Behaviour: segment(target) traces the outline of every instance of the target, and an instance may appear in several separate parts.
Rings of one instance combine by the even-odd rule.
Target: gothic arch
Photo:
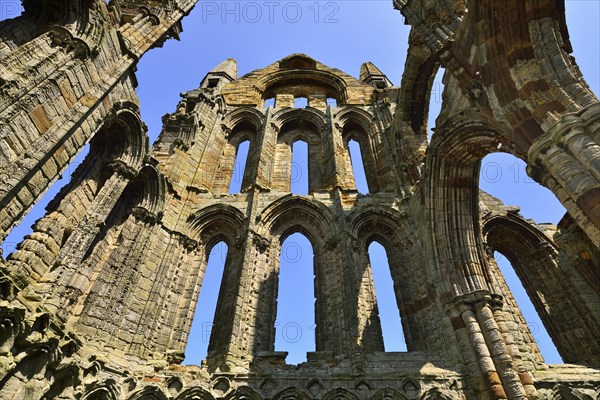
[[[129,101],[121,101],[115,103],[103,126],[99,132],[104,132],[103,136],[96,134],[91,141],[92,150],[96,145],[104,146],[111,155],[112,159],[120,161],[133,170],[138,170],[141,168],[145,158],[149,151],[149,142],[146,132],[146,128],[139,115],[139,107],[135,104]],[[99,136],[98,140],[95,136]]]
[[[397,109],[397,117],[409,125],[416,136],[421,138],[426,137],[427,119],[429,112],[430,100],[435,77],[440,66],[438,59],[430,50],[427,45],[413,38],[417,35],[414,28],[409,32],[412,40],[409,45],[406,63],[406,67],[402,77],[401,88],[401,100],[397,102],[402,106]]]
[[[352,234],[355,238],[361,238],[361,246],[367,248],[372,241],[377,240],[387,248],[391,248],[398,245],[406,246],[412,242],[410,238],[414,229],[402,213],[389,208],[373,205],[368,205],[356,209],[352,211],[348,218],[350,222]]]
[[[186,285],[193,294],[188,306],[191,310],[181,323],[185,331],[189,332],[197,303],[198,297],[210,251],[219,241],[224,241],[228,247],[222,278],[217,301],[216,315],[231,315],[234,311],[234,305],[230,299],[236,297],[240,290],[240,281],[243,270],[243,261],[244,243],[240,241],[246,228],[246,218],[240,210],[232,206],[220,204],[215,204],[197,211],[188,218],[189,236],[199,241],[201,257],[197,257],[188,268],[191,268],[189,274],[197,277],[195,281],[190,280]],[[220,357],[225,354],[234,334],[234,329],[231,318],[222,318],[215,321],[211,331],[207,358],[212,368],[213,362],[218,362]]]
[[[414,229],[402,214],[396,211],[378,206],[364,206],[353,211],[348,218],[350,224],[352,237],[355,242],[354,249],[358,271],[357,276],[361,278],[359,284],[362,301],[368,298],[375,306],[374,283],[372,277],[368,248],[374,240],[385,248],[393,284],[397,307],[400,314],[408,351],[424,349],[423,338],[429,328],[423,324],[418,312],[412,312],[415,304],[422,304],[429,301],[423,298],[423,293],[428,292],[427,283],[429,279],[427,273],[416,266],[415,262],[422,253],[422,249],[418,241],[413,238]],[[365,330],[365,335],[374,335],[375,343],[382,343],[380,328],[369,328],[374,330],[370,332]],[[365,329],[374,326],[379,326],[379,315],[373,315],[373,323],[366,323]],[[359,320],[365,315],[358,315]]]
[[[313,192],[323,187],[323,178],[324,163],[321,157],[324,139],[322,134],[327,126],[325,114],[321,111],[313,108],[297,109],[284,109],[276,112],[272,118],[273,127],[277,135],[275,143],[275,153],[271,164],[272,186],[275,190],[287,192],[291,190],[292,161],[293,145],[298,140],[306,142],[308,146],[308,174],[309,192]]]
[[[264,116],[254,108],[246,107],[242,107],[233,111],[226,118],[224,122],[224,126],[227,131],[226,142],[219,163],[219,171],[217,172],[212,186],[215,192],[225,194],[228,192],[235,169],[236,160],[238,159],[240,144],[245,141],[249,141],[249,147],[245,167],[242,173],[242,182],[241,187],[242,191],[247,188],[254,179],[257,172],[260,153],[258,139],[264,123]]]
[[[321,322],[316,325],[316,351],[326,350],[341,353],[351,342],[349,331],[345,326],[351,324],[353,309],[349,291],[343,291],[341,280],[336,277],[349,275],[344,269],[339,253],[340,243],[336,237],[338,228],[333,214],[324,204],[298,196],[287,196],[272,203],[264,209],[258,221],[257,232],[263,237],[270,239],[271,258],[269,262],[270,279],[264,289],[264,298],[266,314],[270,316],[269,323],[264,323],[273,329],[276,311],[273,299],[268,298],[270,293],[276,297],[280,249],[283,242],[289,235],[298,232],[306,236],[313,248],[315,281],[315,320]],[[269,337],[274,341],[274,329]]]
[[[67,254],[66,244],[73,233],[82,222],[91,217],[90,213],[103,204],[103,211],[108,212],[112,207],[108,204],[115,201],[122,193],[124,183],[132,179],[138,174],[148,150],[148,142],[135,105],[127,102],[119,102],[113,108],[113,115],[106,119],[104,124],[91,140],[89,153],[75,171],[71,182],[61,189],[47,207],[45,216],[36,222],[34,229],[35,234],[27,237],[11,257],[11,267],[15,272],[13,279],[17,282],[24,280],[31,274],[30,268],[23,264],[25,259],[30,265],[35,258],[39,260],[38,265],[46,268],[35,270],[35,275],[42,276],[60,258]],[[60,253],[48,254],[47,248],[62,248]]]
[[[215,400],[214,396],[213,396],[206,390],[202,388],[198,387],[194,387],[186,390],[177,396],[175,400]]]
[[[579,276],[565,258],[561,258],[556,244],[537,228],[514,214],[487,217],[482,224],[482,232],[490,251],[498,251],[508,258],[534,305],[537,312],[564,360],[571,363],[587,363],[598,365],[600,361],[597,355],[600,354],[600,332],[598,328],[598,313],[582,294],[580,289],[581,281],[574,285],[573,275]],[[579,315],[576,321],[571,321],[573,313]],[[581,340],[574,341],[572,337],[579,337]]]
[[[259,233],[279,237],[280,242],[283,242],[288,236],[296,231],[305,235],[313,245],[315,250],[320,247],[320,243],[324,243],[335,235],[335,230],[334,217],[329,209],[320,202],[308,200],[302,197],[289,195],[276,201],[265,208],[260,217]]]
[[[139,186],[141,190],[137,191],[137,199],[135,205],[154,215],[158,216],[162,215],[166,193],[166,184],[164,176],[152,165],[145,165],[140,171],[134,182],[139,182]]]
[[[503,137],[495,126],[482,118],[477,112],[465,111],[441,123],[432,139],[428,154],[425,173],[429,178],[425,185],[431,204],[430,222],[435,232],[439,232],[439,236],[432,239],[437,245],[436,258],[440,268],[439,275],[449,277],[441,280],[440,290],[452,297],[480,290],[488,291],[490,278],[486,272],[486,260],[480,233],[478,200],[479,196],[479,187],[478,183],[480,162],[484,156],[503,147]]]
[[[345,102],[348,97],[346,88],[346,84],[343,79],[329,72],[308,68],[288,69],[286,68],[263,76],[257,83],[257,85],[264,96],[268,97],[276,92],[279,87],[284,86],[290,82],[296,82],[300,79],[305,84],[313,84],[320,87],[331,97],[335,98],[341,102]],[[304,93],[301,88],[297,88],[292,94],[302,95],[306,95],[309,93]]]
[[[360,145],[361,158],[370,192],[379,192],[382,185],[380,181],[380,175],[384,174],[381,167],[377,162],[379,152],[376,144],[380,142],[380,138],[375,135],[373,131],[373,119],[367,112],[356,107],[351,107],[340,112],[336,117],[340,123],[342,140],[346,150],[344,154],[345,163],[345,167],[348,172],[354,172],[357,160],[350,161],[349,143],[352,139]]]
[[[225,396],[223,400],[261,400],[260,395],[256,391],[251,388],[247,386],[242,386],[236,389],[238,390],[233,391],[226,396]]]
[[[252,130],[250,124],[246,125],[244,121],[239,124],[234,129],[232,133],[228,139],[228,144],[232,146],[236,149],[238,148],[239,144],[245,141],[249,141],[253,144],[255,143],[257,135],[256,134],[256,130]]]
[[[252,107],[240,107],[235,109],[225,117],[224,122],[225,126],[233,132],[240,126],[245,125],[252,128],[256,132],[260,131],[264,123],[264,118],[263,114],[259,112],[256,108]]]
[[[313,398],[303,391],[295,387],[290,387],[281,391],[274,396],[273,395],[273,400],[310,400]]]
[[[319,136],[327,125],[327,115],[322,111],[314,108],[298,109],[291,109],[286,108],[276,111],[272,118],[273,121],[278,128],[281,134],[283,134],[287,131],[300,125],[308,123],[313,125],[313,128]]]
[[[132,394],[127,400],[168,400],[168,398],[158,387],[152,386],[147,386],[142,389]]]
[[[189,216],[188,221],[190,232],[190,236],[196,238],[207,248],[211,247],[223,239],[230,247],[234,245],[238,237],[242,234],[245,227],[245,216],[240,210],[232,206],[219,204],[215,204],[202,209]]]
[[[339,387],[330,391],[323,395],[322,400],[358,400],[358,398],[352,393],[348,390],[344,388]]]
[[[118,391],[113,384],[106,384],[104,385],[95,387],[89,390],[83,395],[82,400],[118,400]]]
[[[373,116],[365,110],[356,106],[350,106],[342,109],[334,115],[342,127],[343,129],[349,122],[354,122],[363,128],[365,132],[368,132],[371,126],[374,122]]]
[[[25,11],[22,15],[37,25],[39,34],[49,30],[51,37],[57,44],[64,45],[65,41],[69,42],[70,48],[76,50],[76,56],[83,59],[95,55],[105,33],[105,28],[102,23],[102,16],[107,14],[106,3],[99,3],[89,0],[46,0],[40,1],[24,0],[23,5]]]

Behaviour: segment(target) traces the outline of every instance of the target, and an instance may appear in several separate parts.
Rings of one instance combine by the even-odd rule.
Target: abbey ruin
[[[302,54],[294,54],[240,77],[235,60],[227,59],[208,73],[198,88],[190,88],[164,118],[160,138],[151,145],[139,111],[135,72],[139,59],[150,49],[180,35],[183,20],[198,0],[23,0],[24,15],[0,23],[0,241],[4,240],[88,142],[90,153],[14,253],[0,257],[0,400],[80,399],[85,400],[341,400],[600,399],[600,102],[588,87],[572,56],[562,0],[395,0],[393,5],[412,27],[402,82],[397,87],[372,63],[363,64],[358,78]],[[305,363],[291,366],[274,346],[280,250],[284,239],[297,231],[307,236],[314,250],[316,342]],[[479,167],[483,156],[501,150],[526,161],[530,177],[554,193],[568,211],[558,226],[532,224],[513,208],[479,190]],[[198,366],[181,365],[211,248],[222,240],[229,247],[206,361]],[[385,352],[367,247],[376,240],[386,248],[408,352]],[[492,255],[495,250],[507,256],[515,269],[566,364],[547,365]],[[299,140],[308,144],[309,195],[294,195],[290,192],[292,145]],[[427,117],[433,78],[440,67],[445,68],[443,103],[431,141],[427,136]],[[348,147],[351,139],[360,144],[370,194],[357,192]],[[227,194],[239,145],[246,140],[251,144],[240,193]],[[295,98],[308,98],[308,107],[294,108]]]

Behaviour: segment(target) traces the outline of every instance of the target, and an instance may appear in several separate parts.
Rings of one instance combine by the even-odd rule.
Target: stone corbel
[[[270,245],[270,241],[259,234],[255,232],[252,232],[252,237],[253,243],[257,249],[260,253],[264,253],[269,249]]]
[[[65,53],[73,52],[76,59],[84,60],[92,55],[92,51],[85,41],[74,37],[68,29],[58,26],[53,26],[49,31],[52,46],[62,47],[65,51]]]
[[[465,95],[472,101],[476,102],[485,94],[483,85],[480,79],[476,78],[468,82],[463,88]]]
[[[120,160],[115,160],[108,163],[107,166],[115,173],[121,176],[126,179],[131,180],[137,176],[138,172],[137,170],[131,167],[124,162]]]
[[[224,134],[225,139],[228,139],[232,132],[232,129],[230,128],[225,124],[221,124],[221,128],[224,133]]]
[[[159,223],[163,215],[153,213],[142,207],[137,206],[132,208],[132,215],[142,222],[147,223],[154,225]]]
[[[199,92],[198,95],[198,99],[201,101],[206,103],[211,106],[211,108],[215,106],[216,104],[216,102],[206,94],[202,92]]]
[[[277,134],[279,134],[280,128],[278,125],[272,122],[270,124],[271,129]]]
[[[187,252],[191,252],[196,249],[199,245],[198,241],[192,239],[187,236],[183,235],[182,234],[179,238],[179,242],[184,248]]]

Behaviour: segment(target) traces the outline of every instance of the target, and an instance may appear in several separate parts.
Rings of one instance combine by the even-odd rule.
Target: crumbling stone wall
[[[208,73],[199,87],[184,94],[174,113],[163,116],[163,131],[151,149],[134,92],[136,62],[147,50],[180,33],[180,21],[195,1],[56,1],[26,2],[23,17],[1,23],[0,130],[0,240],[16,224],[88,140],[90,154],[17,250],[0,264],[0,399],[412,399],[591,399],[600,397],[600,303],[598,191],[598,104],[571,58],[562,5],[552,2],[426,0],[394,2],[413,28],[401,87],[395,87],[373,63],[363,64],[359,79],[298,53],[239,78],[235,60],[226,60]],[[280,245],[294,232],[304,233],[314,247],[316,348],[299,367],[285,364],[285,352],[274,352]],[[569,211],[559,226],[537,225],[478,189],[479,163],[484,156],[501,149],[528,161],[530,175],[553,191]],[[222,240],[229,248],[206,361],[200,366],[181,366],[210,250]],[[385,246],[408,352],[385,352],[367,250],[373,240]],[[566,364],[547,365],[491,253],[501,251],[512,262]],[[304,139],[309,147],[309,195],[290,194],[292,143]],[[443,107],[431,143],[427,138],[428,103],[434,75],[441,65],[446,69]],[[358,194],[347,148],[349,140],[360,142],[370,194]],[[238,148],[245,139],[251,144],[240,193],[227,194]],[[308,108],[293,108],[296,97],[307,97]]]

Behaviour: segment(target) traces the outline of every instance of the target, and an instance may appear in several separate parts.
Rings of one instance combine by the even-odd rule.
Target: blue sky
[[[180,93],[196,88],[206,73],[223,60],[232,57],[238,60],[240,75],[265,66],[292,53],[305,53],[323,63],[358,77],[362,62],[372,61],[398,86],[404,65],[409,29],[400,13],[393,10],[391,0],[345,1],[230,1],[202,1],[183,22],[184,30],[181,42],[170,40],[161,49],[151,50],[138,65],[138,93],[141,99],[143,120],[148,124],[151,141],[155,140],[161,130],[161,116],[174,110]],[[286,255],[296,251],[298,255],[282,257],[276,349],[290,351],[288,362],[296,363],[305,359],[305,351],[314,350],[314,295],[312,291],[312,251],[309,242],[300,235],[292,235],[282,244]],[[482,163],[481,188],[510,204],[520,206],[524,216],[540,222],[557,223],[565,212],[552,193],[527,179],[523,162],[501,153],[487,156]],[[596,0],[566,0],[567,19],[575,56],[584,75],[593,90],[600,94],[600,2]],[[226,249],[218,245],[212,252],[193,330],[186,352],[186,363],[199,363],[206,353],[208,330],[211,323]],[[386,346],[390,350],[404,350],[389,274],[385,276],[387,261],[383,250],[375,246],[370,251]],[[501,255],[498,260],[548,362],[561,362],[558,355],[510,265]],[[24,235],[31,231],[29,227],[42,215],[44,206],[68,180],[77,163],[81,162],[84,151],[38,205],[12,233],[3,245],[5,255],[11,252]],[[434,126],[441,99],[441,74],[438,75],[432,96],[430,126]],[[13,18],[21,3],[16,0],[3,0],[0,4],[0,19]],[[293,192],[301,193],[305,175],[300,173]],[[359,157],[352,156],[354,166],[360,168]],[[359,185],[364,185],[364,179],[357,179]]]

